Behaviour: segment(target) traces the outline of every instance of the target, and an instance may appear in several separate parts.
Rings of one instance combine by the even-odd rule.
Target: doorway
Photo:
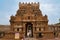
[[[43,37],[41,32],[40,34],[39,32],[39,38],[42,38]]]
[[[33,24],[31,22],[27,22],[25,25],[25,37],[33,37]]]

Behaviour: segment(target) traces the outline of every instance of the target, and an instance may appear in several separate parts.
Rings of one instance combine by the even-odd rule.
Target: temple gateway
[[[0,28],[2,28],[2,29],[0,29],[0,37],[2,40],[28,40],[29,39],[29,40],[39,40],[43,38],[47,39],[48,38],[48,39],[51,39],[56,37],[60,37],[60,32],[56,30],[60,30],[59,28],[60,28],[59,26],[60,26],[60,24],[58,25],[56,24],[55,25],[48,25],[48,16],[46,15],[44,16],[42,15],[42,11],[39,9],[40,5],[39,5],[39,2],[38,3],[19,3],[19,9],[17,10],[17,12],[15,16],[13,16],[13,15],[11,16],[9,21],[10,21],[10,25],[5,25],[6,27],[0,27]],[[7,26],[9,26],[8,28]],[[3,25],[0,25],[3,26]],[[4,28],[4,29],[3,28]],[[3,29],[3,30],[2,30]]]

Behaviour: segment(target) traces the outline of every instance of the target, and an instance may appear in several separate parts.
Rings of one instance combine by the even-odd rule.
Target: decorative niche
[[[28,16],[28,19],[30,19],[30,16]]]
[[[4,37],[5,35],[5,33],[4,32],[0,32],[0,38]]]

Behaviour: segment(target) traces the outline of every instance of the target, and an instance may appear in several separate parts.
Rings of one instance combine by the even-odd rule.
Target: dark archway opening
[[[58,33],[56,32],[54,32],[54,37],[58,37]]]
[[[43,37],[41,32],[40,34],[39,32],[39,38],[42,38]]]
[[[25,29],[25,37],[33,37],[33,24],[31,22],[27,22],[25,26],[26,26]]]

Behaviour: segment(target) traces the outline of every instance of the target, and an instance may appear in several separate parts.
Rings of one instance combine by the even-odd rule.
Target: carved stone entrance
[[[26,26],[25,29],[25,37],[33,37],[33,24],[30,22],[28,22],[24,25]]]
[[[41,32],[40,34],[39,32],[39,38],[42,38],[43,37]]]

